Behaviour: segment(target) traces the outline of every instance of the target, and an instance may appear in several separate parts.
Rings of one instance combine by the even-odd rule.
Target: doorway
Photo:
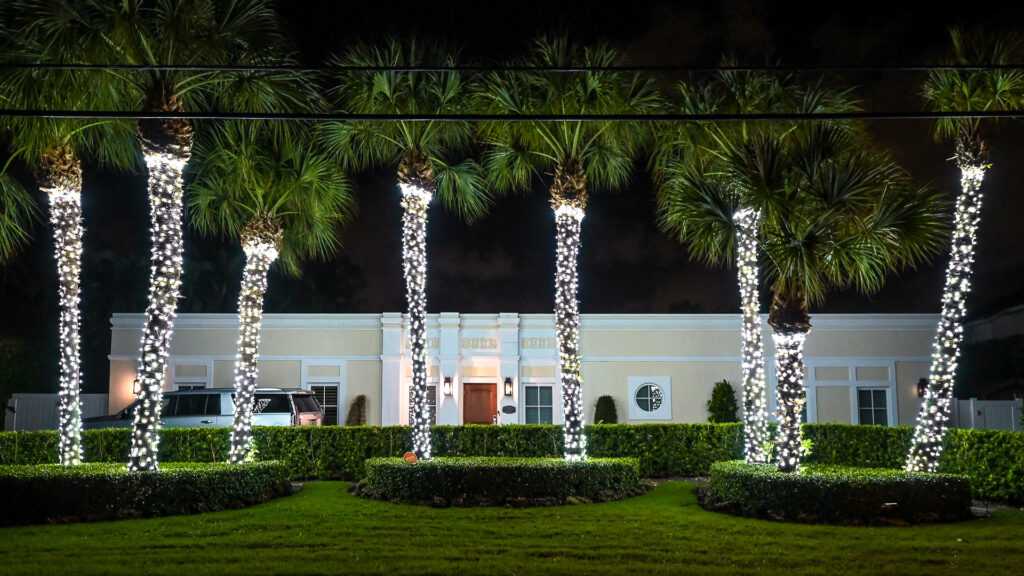
[[[463,383],[463,423],[468,424],[493,424],[493,415],[497,412],[496,391],[498,386],[494,383]]]

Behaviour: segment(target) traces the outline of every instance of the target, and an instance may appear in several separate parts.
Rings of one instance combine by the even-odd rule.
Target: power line
[[[567,73],[596,72],[675,72],[701,74],[721,72],[775,72],[798,73],[802,72],[871,73],[950,71],[1011,70],[1024,70],[1024,64],[962,65],[851,66],[726,66],[704,67],[667,65],[609,66],[372,66],[243,66],[221,65],[140,65],[118,64],[67,64],[7,62],[0,64],[0,69],[37,69],[42,70],[147,71],[214,72],[330,73],[335,72],[468,72],[473,73],[496,72],[544,72]]]
[[[59,119],[127,119],[146,120],[169,119],[208,120],[253,120],[326,122],[331,121],[353,121],[464,122],[591,122],[612,121],[635,122],[706,122],[832,120],[911,120],[1024,118],[1024,111],[902,112],[874,112],[870,111],[825,113],[695,114],[676,113],[660,114],[536,114],[516,115],[494,114],[359,114],[337,113],[261,113],[239,112],[165,112],[42,110],[33,109],[25,110],[0,109],[0,117],[21,117]]]

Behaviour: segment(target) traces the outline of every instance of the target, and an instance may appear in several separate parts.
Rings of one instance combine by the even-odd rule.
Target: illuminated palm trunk
[[[435,187],[432,167],[428,157],[417,149],[407,149],[399,163],[398,176],[402,197],[403,214],[402,219],[403,273],[405,281],[409,320],[410,350],[412,365],[412,381],[409,393],[409,423],[412,428],[412,450],[420,459],[430,459],[432,452],[430,434],[431,423],[427,392],[426,333],[426,280],[427,264],[426,241],[427,212]]]
[[[239,335],[234,378],[235,398],[229,462],[237,463],[254,460],[252,428],[253,405],[258,376],[258,355],[264,296],[267,288],[267,278],[270,266],[277,258],[280,252],[284,232],[275,220],[268,218],[258,218],[249,222],[242,233],[242,246],[246,256],[246,265],[243,272],[238,304],[239,324]]]
[[[427,210],[432,194],[428,191],[416,186],[402,184],[403,230],[403,271],[406,285],[410,338],[410,350],[412,365],[412,382],[409,394],[409,421],[412,428],[413,451],[420,458],[427,459],[431,458],[430,425],[430,412],[427,400],[427,370],[425,345],[426,299],[426,237]]]
[[[975,155],[962,154],[966,147],[961,144],[958,151],[962,190],[956,202],[951,256],[947,269],[942,301],[942,311],[934,341],[929,381],[919,415],[906,465],[906,470],[933,472],[937,470],[944,437],[949,426],[955,374],[963,335],[963,322],[966,312],[965,300],[970,290],[977,230],[982,200],[981,184],[987,166]]]
[[[742,322],[742,377],[744,396],[744,441],[746,462],[765,463],[769,462],[767,414],[766,385],[760,313],[760,304],[758,291],[757,234],[760,212],[754,209],[743,209],[734,214],[734,221],[737,227],[737,270],[740,293]]]
[[[775,292],[768,320],[773,329],[773,339],[776,351],[776,366],[778,417],[777,466],[779,471],[790,472],[797,470],[801,462],[803,451],[801,436],[801,424],[803,408],[806,402],[804,379],[803,346],[811,327],[803,290],[796,289],[790,293]]]
[[[578,279],[578,256],[580,244],[581,223],[584,216],[587,197],[586,188],[586,177],[579,163],[556,166],[551,192],[551,204],[555,214],[556,236],[555,310],[556,332],[559,348],[564,422],[563,426],[565,459],[571,461],[586,459],[586,438],[583,433],[584,423],[579,335],[580,323],[577,295]]]
[[[160,153],[148,149],[145,159],[149,172],[149,196],[151,212],[152,262],[148,304],[141,342],[141,356],[138,371],[139,403],[135,410],[129,462],[129,469],[137,471],[155,470],[158,466],[157,452],[162,393],[180,286],[183,247],[182,240],[183,192],[182,173],[189,157],[185,153]]]
[[[58,414],[59,428],[59,462],[63,465],[79,465],[82,459],[81,416],[80,392],[81,384],[80,346],[80,277],[83,227],[82,222],[81,195],[82,178],[80,163],[70,148],[63,147],[56,150],[46,158],[42,171],[41,188],[47,193],[50,205],[50,218],[54,233],[56,263],[58,272],[60,371],[60,380]]]

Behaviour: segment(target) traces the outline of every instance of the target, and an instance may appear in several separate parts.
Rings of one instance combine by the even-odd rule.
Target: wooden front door
[[[463,402],[464,416],[463,420],[465,424],[493,424],[493,415],[497,412],[496,395],[496,385],[492,383],[483,384],[475,383],[463,383],[463,390],[464,395]]]

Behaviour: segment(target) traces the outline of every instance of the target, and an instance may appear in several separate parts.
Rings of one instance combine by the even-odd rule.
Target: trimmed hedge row
[[[805,465],[796,473],[780,473],[773,465],[751,464],[742,461],[713,463],[708,484],[701,497],[704,507],[737,515],[785,521],[851,524],[923,523],[957,521],[970,518],[971,491],[968,478],[963,475],[917,473],[900,470],[816,465]]]
[[[584,462],[568,462],[559,458],[463,457],[440,457],[410,465],[399,458],[373,458],[366,462],[366,477],[356,488],[356,495],[399,503],[439,506],[532,506],[617,500],[645,492],[638,470],[638,461],[633,458],[602,459],[593,457]]]
[[[291,492],[286,465],[278,462],[256,462],[238,465],[187,463],[163,464],[158,472],[130,473],[120,464],[92,463],[67,468],[56,464],[11,466],[0,466],[0,494],[4,494],[4,503],[0,510],[0,525],[94,521],[196,513],[248,506]]]
[[[637,457],[642,477],[705,475],[713,462],[742,458],[742,424],[603,424],[587,426],[588,452],[593,457]],[[292,479],[322,478],[356,480],[364,476],[363,462],[372,457],[398,457],[410,447],[409,427],[353,427],[255,427],[255,437],[260,459],[284,461]],[[948,433],[940,471],[970,475],[975,498],[1024,504],[1024,433],[953,429]],[[912,428],[823,424],[804,424],[803,435],[813,446],[806,463],[888,468],[901,468],[912,436]],[[562,427],[545,425],[477,426],[432,426],[434,453],[439,456],[557,457],[562,454]],[[229,429],[165,429],[161,431],[160,454],[161,461],[226,461],[229,447]],[[32,432],[0,432],[0,465],[48,463],[57,462],[57,433],[53,431]],[[130,440],[129,429],[85,430],[83,440],[86,461],[126,463]]]

